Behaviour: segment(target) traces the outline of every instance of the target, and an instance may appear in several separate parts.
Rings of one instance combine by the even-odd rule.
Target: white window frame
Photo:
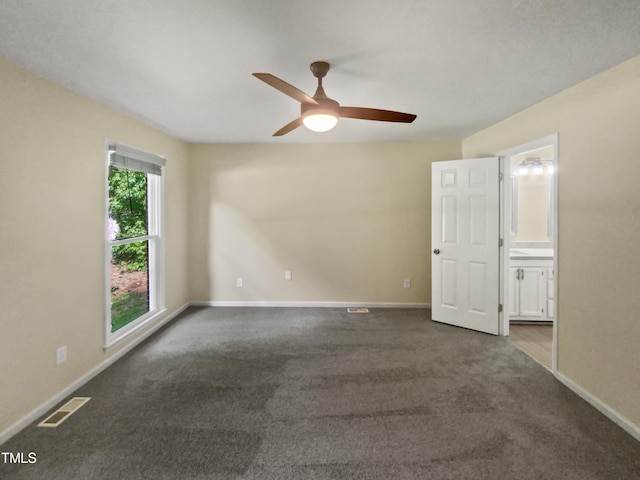
[[[155,154],[135,149],[107,139],[105,151],[106,158],[105,165],[105,264],[105,336],[104,349],[107,350],[159,318],[166,312],[165,299],[165,266],[164,243],[164,158]],[[109,174],[110,156],[114,147],[131,157],[151,161],[161,166],[162,175],[158,175],[147,173],[147,195],[148,235],[127,239],[110,241],[108,237],[109,209]],[[116,331],[111,332],[111,251],[114,246],[143,241],[148,241],[148,267],[149,311]]]

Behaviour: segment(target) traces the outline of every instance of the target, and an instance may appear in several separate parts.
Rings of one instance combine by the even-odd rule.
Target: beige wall
[[[430,303],[430,174],[432,161],[460,158],[460,142],[434,143],[409,143],[244,145],[194,145],[191,150],[190,245],[190,298],[197,301],[239,302],[243,301],[424,303]],[[284,270],[292,270],[293,281],[284,281]],[[411,289],[403,289],[403,279],[412,279]],[[244,287],[236,288],[236,277],[243,277]]]
[[[0,161],[0,366],[0,434],[115,353],[123,344],[104,353],[105,271],[105,138],[164,155],[168,159],[165,171],[167,304],[170,313],[187,302],[187,168],[187,145],[10,64],[0,59],[0,143],[2,150]],[[55,363],[56,348],[68,346],[68,361],[58,368]]]
[[[640,422],[640,248],[640,134],[640,56],[615,67],[462,141],[465,158],[493,153],[555,133],[559,133],[559,196],[558,205],[559,225],[558,316],[559,372],[638,426]]]

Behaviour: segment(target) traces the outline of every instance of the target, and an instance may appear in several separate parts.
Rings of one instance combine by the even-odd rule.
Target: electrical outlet
[[[238,287],[242,287],[243,285],[243,279],[242,277],[238,277],[236,281],[236,286]]]
[[[292,279],[292,272],[290,271],[285,271],[285,280],[287,281],[291,281]]]
[[[411,280],[409,279],[405,279],[404,282],[404,288],[406,289],[411,288]]]
[[[67,346],[65,345],[60,347],[56,350],[56,365],[58,366],[67,361]]]

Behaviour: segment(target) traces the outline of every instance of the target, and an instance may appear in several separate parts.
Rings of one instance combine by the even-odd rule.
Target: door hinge
[[[503,247],[503,245],[504,243],[502,238],[499,238],[499,247]]]
[[[500,304],[498,306],[498,313],[502,313],[503,311],[503,306],[504,305]]]
[[[504,175],[502,172],[499,172],[499,181],[503,181]]]

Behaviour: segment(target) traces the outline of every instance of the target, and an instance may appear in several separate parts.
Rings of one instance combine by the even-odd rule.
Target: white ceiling
[[[0,5],[0,55],[10,61],[186,141],[214,143],[257,142],[313,142],[445,140],[463,138],[576,83],[640,53],[640,0],[253,0],[1,0]],[[319,135],[300,128],[280,139],[271,134],[298,116],[300,104],[251,76],[252,72],[270,72],[313,96],[316,84],[307,66],[314,60],[326,60],[333,66],[323,84],[328,95],[344,105],[389,109],[418,114],[413,125],[342,119],[333,131]]]

